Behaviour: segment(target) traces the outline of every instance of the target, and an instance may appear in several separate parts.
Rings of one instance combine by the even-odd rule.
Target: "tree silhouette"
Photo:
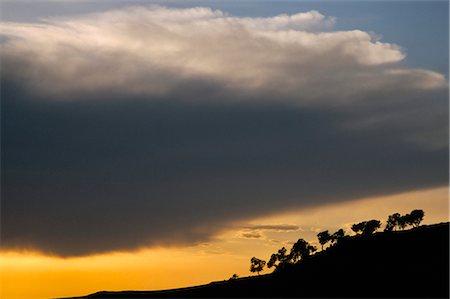
[[[252,273],[257,272],[258,276],[259,274],[259,272],[263,271],[263,269],[266,263],[266,261],[259,259],[255,257],[252,257],[251,259],[251,263],[250,270]]]
[[[353,224],[351,228],[356,234],[360,233],[365,236],[373,234],[381,225],[381,221],[377,220],[373,219],[375,220],[365,221],[355,224]]]
[[[400,227],[399,223],[403,221],[401,220],[402,216],[398,213],[395,213],[393,214],[388,216],[386,223],[385,231],[390,231],[395,230],[396,227]]]
[[[300,259],[304,259],[311,255],[311,253],[315,252],[317,250],[316,247],[315,247],[311,245],[303,239],[299,239],[293,246],[289,255],[290,256],[290,260],[294,263],[298,261]]]
[[[367,222],[365,221],[355,224],[354,223],[351,227],[352,231],[356,233],[357,234],[363,231],[364,227],[365,226]]]
[[[339,241],[340,240],[345,237],[345,231],[342,229],[340,229],[334,233],[330,236],[330,240],[332,244]]]
[[[401,216],[398,220],[397,225],[399,228],[399,229],[404,230],[407,225],[406,221],[405,216]]]
[[[277,254],[273,253],[275,254],[272,254],[267,264],[267,267],[270,268],[274,266],[276,267],[277,266],[276,263],[278,259]]]
[[[287,249],[284,247],[282,247],[282,248],[278,250],[278,252],[271,255],[271,259],[270,257],[268,264],[267,262],[267,267],[270,268],[274,266],[276,267],[281,264],[290,262],[289,261],[289,256],[285,253],[287,253]],[[278,261],[278,265],[277,263]]]
[[[228,279],[231,280],[235,280],[239,278],[238,274],[234,273],[236,274],[234,274]]]
[[[332,239],[331,238],[331,237],[328,231],[328,230],[321,232],[317,234],[318,240],[321,245],[321,249],[323,252],[323,246]]]
[[[379,220],[375,220],[375,219],[366,222],[362,232],[363,235],[370,235],[374,233],[379,227],[380,229],[381,223]]]
[[[411,225],[414,227],[418,227],[423,219],[424,215],[424,212],[425,211],[416,209],[417,210],[413,210],[410,214],[406,214],[404,217],[404,221],[407,225]]]
[[[317,250],[315,246],[313,246],[303,239],[301,237],[292,247],[288,255],[285,247],[280,248],[277,252],[272,254],[267,264],[267,268],[275,267],[277,271],[291,266],[299,261],[307,258]],[[388,216],[388,217],[384,231],[391,231],[397,229],[397,228],[403,230],[407,225],[411,225],[414,227],[418,227],[422,221],[425,214],[423,210],[416,209],[403,216],[397,213]],[[353,232],[360,236],[369,236],[374,234],[381,226],[381,221],[374,219],[353,224],[351,228]],[[332,245],[335,243],[344,238],[351,238],[350,236],[346,236],[344,229],[339,229],[331,235],[328,230],[323,231],[317,234],[317,237],[323,251],[324,246],[330,241]],[[263,270],[267,262],[252,256],[250,270],[252,273],[257,272],[258,274]],[[238,275],[234,275],[229,279],[236,279]]]

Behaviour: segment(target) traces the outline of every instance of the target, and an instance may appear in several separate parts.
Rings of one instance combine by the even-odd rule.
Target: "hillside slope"
[[[82,298],[160,298],[227,297],[342,297],[362,297],[445,298],[449,298],[449,222],[416,228],[412,230],[377,234],[367,237],[353,237],[345,240],[323,252],[318,253],[311,257],[283,271],[271,274],[244,278],[230,281],[215,282],[205,285],[194,287],[160,291],[99,292]]]

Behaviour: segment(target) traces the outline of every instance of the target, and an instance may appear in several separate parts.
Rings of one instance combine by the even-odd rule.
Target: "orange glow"
[[[448,200],[448,188],[444,187],[377,198],[370,198],[289,212],[250,220],[245,224],[290,224],[300,226],[296,231],[279,231],[261,230],[259,238],[244,238],[239,224],[217,237],[214,241],[189,247],[175,248],[155,248],[123,253],[113,253],[76,258],[61,258],[44,256],[34,252],[1,252],[0,257],[0,274],[1,284],[0,297],[6,299],[25,299],[50,298],[83,295],[102,290],[151,290],[180,287],[206,283],[230,278],[233,273],[243,276],[249,275],[249,261],[252,256],[266,259],[281,246],[289,246],[289,242],[302,238],[314,242],[318,231],[326,229],[332,231],[341,227],[349,231],[348,226],[352,223],[370,219],[385,220],[389,214],[396,212],[406,213],[416,208],[423,209],[425,213],[424,224],[449,221]]]
[[[159,289],[186,286],[193,284],[207,283],[211,280],[220,280],[230,277],[234,272],[229,272],[239,268],[239,264],[246,264],[238,258],[231,256],[225,258],[219,255],[192,252],[192,248],[186,249],[165,249],[145,250],[133,253],[117,253],[79,258],[72,258],[64,259],[44,256],[36,254],[4,253],[0,256],[2,291],[1,289],[1,297],[14,299],[23,298],[46,298],[83,295],[101,290],[150,289]]]

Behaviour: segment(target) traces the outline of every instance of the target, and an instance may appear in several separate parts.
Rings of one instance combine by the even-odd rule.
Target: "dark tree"
[[[404,216],[400,216],[399,220],[398,218],[397,226],[399,229],[404,230],[407,225],[405,214]]]
[[[342,229],[340,229],[334,233],[330,236],[330,240],[332,244],[339,241],[340,240],[345,237],[345,231]]]
[[[289,258],[287,254],[287,249],[284,247],[282,247],[282,248],[278,250],[277,256],[279,261],[282,263],[282,262],[286,262],[288,259]]]
[[[328,231],[328,230],[321,232],[317,234],[318,240],[321,245],[321,249],[323,252],[323,246],[332,239],[329,238],[331,237]]]
[[[380,228],[381,224],[382,223],[378,220],[371,220],[366,222],[362,232],[362,234],[367,236],[368,235],[372,235],[376,230]]]
[[[259,274],[259,272],[263,271],[263,269],[266,263],[266,261],[259,259],[255,257],[252,257],[251,259],[251,263],[250,270],[252,273],[257,272],[258,276]]]
[[[354,223],[351,227],[352,231],[353,231],[357,234],[362,232],[367,222],[365,221],[355,224]]]
[[[414,227],[418,227],[422,221],[424,216],[424,212],[425,211],[416,209],[417,210],[413,210],[410,214],[406,214],[404,217],[404,221],[407,225],[411,225]]]
[[[284,247],[282,247],[282,248],[278,250],[278,252],[271,255],[271,259],[270,257],[268,264],[267,262],[267,267],[270,268],[274,266],[276,267],[281,264],[290,262],[289,261],[289,256],[285,253],[287,253],[287,249]],[[277,263],[278,261],[278,265]]]
[[[276,267],[277,266],[276,263],[278,261],[277,254],[273,253],[275,254],[272,254],[267,264],[267,267],[270,268],[274,266]]]
[[[228,279],[231,280],[235,280],[239,278],[238,274],[234,274]]]
[[[381,222],[378,220],[372,220],[368,221],[365,221],[355,224],[354,223],[351,228],[356,234],[360,233],[365,236],[373,234],[381,225]]]
[[[300,259],[304,259],[311,255],[311,253],[315,252],[317,250],[316,247],[315,247],[311,245],[303,239],[299,239],[293,246],[290,253],[290,260],[294,263],[298,261]]]
[[[400,227],[399,224],[402,220],[401,221],[402,216],[398,213],[394,213],[394,214],[388,216],[386,223],[385,231],[390,231],[395,230],[396,227]]]

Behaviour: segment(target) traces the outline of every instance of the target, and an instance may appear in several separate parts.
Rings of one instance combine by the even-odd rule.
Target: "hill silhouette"
[[[368,298],[372,297],[421,298],[449,298],[449,222],[431,225],[427,225],[403,231],[380,232],[373,235],[348,237],[324,251],[319,252],[301,261],[270,274],[240,278],[191,287],[158,291],[146,291],[98,292],[81,298],[202,298],[289,297]]]

